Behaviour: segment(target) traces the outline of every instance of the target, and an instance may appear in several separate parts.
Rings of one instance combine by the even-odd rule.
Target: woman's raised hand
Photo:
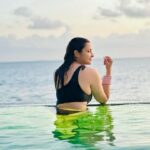
[[[106,70],[106,75],[111,75],[111,69],[113,61],[111,57],[107,56],[105,56],[104,59],[104,63]]]

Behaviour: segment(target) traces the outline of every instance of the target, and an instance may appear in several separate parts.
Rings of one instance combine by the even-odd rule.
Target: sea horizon
[[[0,61],[0,63],[17,63],[21,62],[19,63],[32,62],[52,62],[61,61],[59,62],[63,61],[63,57],[62,59],[52,59],[48,60],[48,59],[43,60],[45,59],[39,60],[41,59],[37,60],[18,60],[4,61]],[[111,57],[115,60],[128,59],[150,59],[150,56],[143,56],[139,57]],[[93,60],[103,59],[103,57],[95,57],[97,58],[93,58]]]

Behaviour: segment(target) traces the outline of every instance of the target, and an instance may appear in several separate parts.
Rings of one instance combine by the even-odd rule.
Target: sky
[[[107,55],[113,58],[140,57],[150,57],[150,0],[79,0],[42,0],[6,0],[4,1],[0,0],[0,62],[19,61],[53,60],[62,60],[64,56],[68,42],[75,37],[85,37],[91,41],[95,58],[101,58]]]

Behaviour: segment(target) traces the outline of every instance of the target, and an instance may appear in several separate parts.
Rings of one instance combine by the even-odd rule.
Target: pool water
[[[115,149],[123,150],[127,149],[138,150],[149,150],[150,148],[150,105],[140,105],[135,105],[108,106],[89,107],[88,111],[67,115],[56,115],[56,111],[54,107],[38,106],[24,106],[2,107],[0,109],[0,150],[48,150],[46,149],[55,150],[76,150],[74,149],[83,150],[98,150],[102,149],[107,150]]]

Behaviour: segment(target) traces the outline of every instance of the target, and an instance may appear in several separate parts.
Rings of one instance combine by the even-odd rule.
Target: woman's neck
[[[82,65],[78,62],[74,61],[71,65],[73,68],[73,66],[77,66]]]

